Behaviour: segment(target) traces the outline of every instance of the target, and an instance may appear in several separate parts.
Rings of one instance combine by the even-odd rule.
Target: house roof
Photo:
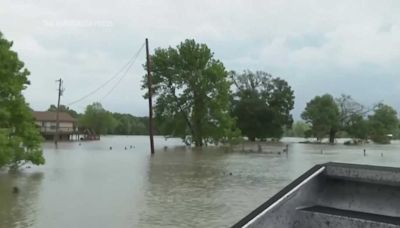
[[[56,120],[56,112],[44,111],[34,111],[33,114],[34,118],[38,121],[44,121],[55,122]],[[59,121],[62,122],[76,122],[78,121],[69,114],[70,113],[63,112],[59,112]]]

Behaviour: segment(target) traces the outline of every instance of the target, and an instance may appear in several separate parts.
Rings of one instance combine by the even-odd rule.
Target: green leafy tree
[[[231,71],[231,77],[237,89],[233,97],[233,108],[232,113],[237,119],[237,123],[242,133],[248,137],[251,142],[258,138],[262,139],[269,138],[281,138],[285,127],[291,127],[293,119],[290,113],[294,105],[294,92],[285,80],[279,78],[275,78],[266,72],[258,71],[254,73],[248,70],[240,74]]]
[[[305,121],[311,125],[311,130],[313,134],[319,141],[328,134],[329,136],[329,142],[334,144],[335,137],[340,125],[340,114],[339,109],[333,97],[328,94],[321,96],[317,96],[307,103],[306,107],[301,116]]]
[[[356,101],[349,95],[342,94],[339,98],[336,98],[336,102],[338,106],[339,110],[339,129],[348,133],[352,137],[357,139],[366,140],[368,136],[368,122],[365,118],[368,112],[369,112],[374,108],[367,108]]]
[[[399,140],[400,138],[400,124],[394,132],[393,135],[393,139]]]
[[[156,123],[160,131],[176,137],[181,137],[188,144],[193,144],[198,147],[208,143],[215,143],[230,141],[239,135],[238,129],[236,129],[234,119],[230,117],[229,113],[230,97],[230,84],[227,73],[223,64],[218,60],[214,59],[213,54],[207,45],[197,43],[193,40],[186,40],[175,48],[157,48],[151,58],[151,66],[154,88],[153,94],[156,98],[155,111],[155,117]],[[147,75],[144,78],[143,88],[147,88]]]
[[[87,128],[93,130],[98,134],[106,134],[112,132],[117,124],[117,121],[113,118],[112,113],[104,109],[100,103],[97,102],[87,106],[84,114],[80,117],[79,122],[79,126],[82,128]]]
[[[69,113],[72,117],[77,118],[79,117],[79,115],[75,110],[71,109],[67,106],[63,105],[60,105],[60,112],[64,112]],[[47,111],[56,112],[57,110],[57,106],[52,104],[52,106],[51,104]]]
[[[390,143],[390,139],[389,134],[394,134],[397,130],[399,126],[399,123],[395,109],[390,106],[383,104],[378,104],[375,109],[373,115],[368,116],[369,122],[370,136],[373,141],[377,143],[384,143],[382,144]]]
[[[360,114],[355,113],[351,115],[350,115],[348,120],[344,128],[345,131],[353,138],[364,140],[368,139],[369,130],[368,125],[368,120],[364,118],[364,116]]]
[[[342,94],[340,97],[335,99],[336,102],[339,109],[339,121],[341,130],[345,129],[351,120],[355,115],[359,116],[363,116],[371,110],[368,110],[362,105],[356,101],[349,95]]]
[[[0,168],[8,166],[12,169],[17,169],[22,165],[28,162],[38,165],[44,164],[45,160],[42,153],[41,144],[42,139],[38,129],[35,125],[31,110],[25,100],[21,92],[25,89],[29,82],[27,78],[30,73],[24,66],[23,62],[19,60],[17,53],[11,50],[12,42],[7,41],[0,32]]]

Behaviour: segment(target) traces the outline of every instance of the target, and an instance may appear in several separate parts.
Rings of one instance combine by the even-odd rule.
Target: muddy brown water
[[[330,161],[391,166],[400,166],[400,142],[396,141],[389,145],[344,146],[314,145],[294,143],[302,139],[284,138],[283,142],[289,144],[289,154],[246,153],[238,151],[232,152],[219,148],[209,147],[201,151],[192,150],[186,147],[177,138],[166,141],[161,137],[156,138],[157,151],[153,157],[149,155],[148,138],[143,136],[106,136],[99,141],[83,142],[61,143],[57,151],[51,143],[43,143],[44,151],[47,162],[44,166],[27,168],[18,174],[8,174],[0,171],[0,228],[36,227],[40,228],[101,227],[108,228],[143,227],[147,228],[170,227],[229,227],[313,165]],[[271,150],[278,151],[284,149],[284,144],[276,144]],[[13,193],[13,187],[19,187],[19,193]],[[363,156],[364,147],[367,153]]]

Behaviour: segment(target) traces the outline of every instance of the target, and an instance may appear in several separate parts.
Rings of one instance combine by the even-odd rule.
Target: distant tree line
[[[96,102],[95,103],[88,105],[83,113],[79,113],[72,109],[64,105],[60,105],[60,111],[63,112],[69,113],[70,115],[78,120],[78,127],[82,131],[85,129],[89,129],[93,131],[97,134],[104,134],[127,135],[148,135],[148,117],[137,117],[130,114],[117,113],[113,113],[104,109],[100,103]],[[47,111],[57,111],[57,107],[55,105],[51,105]]]

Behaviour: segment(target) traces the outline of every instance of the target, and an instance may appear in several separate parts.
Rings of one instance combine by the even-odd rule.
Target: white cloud
[[[63,77],[67,89],[63,100],[70,101],[79,97],[108,79],[142,44],[145,37],[149,37],[151,48],[174,46],[186,38],[192,38],[208,44],[219,58],[224,62],[228,69],[239,70],[245,69],[264,70],[283,77],[289,81],[296,91],[297,100],[295,115],[299,113],[308,99],[319,93],[330,92],[336,95],[345,92],[352,94],[364,102],[386,100],[400,108],[393,98],[400,95],[397,89],[400,84],[398,77],[400,71],[397,66],[400,59],[400,1],[319,1],[315,0],[295,1],[219,0],[187,1],[181,0],[137,1],[114,1],[0,0],[0,29],[7,38],[15,41],[15,48],[32,73],[30,79],[32,84],[26,92],[27,99],[35,109],[44,109],[55,102],[56,94],[55,78]],[[144,61],[143,54],[130,74],[112,94],[104,100],[104,106],[114,111],[146,115],[146,101],[141,97],[140,84],[141,77],[144,73],[141,65]],[[86,100],[91,102],[107,93],[106,89],[100,92],[96,98]],[[369,86],[375,88],[367,94],[362,86]],[[81,110],[88,103],[81,103],[77,108]],[[377,79],[390,84],[376,83]]]

